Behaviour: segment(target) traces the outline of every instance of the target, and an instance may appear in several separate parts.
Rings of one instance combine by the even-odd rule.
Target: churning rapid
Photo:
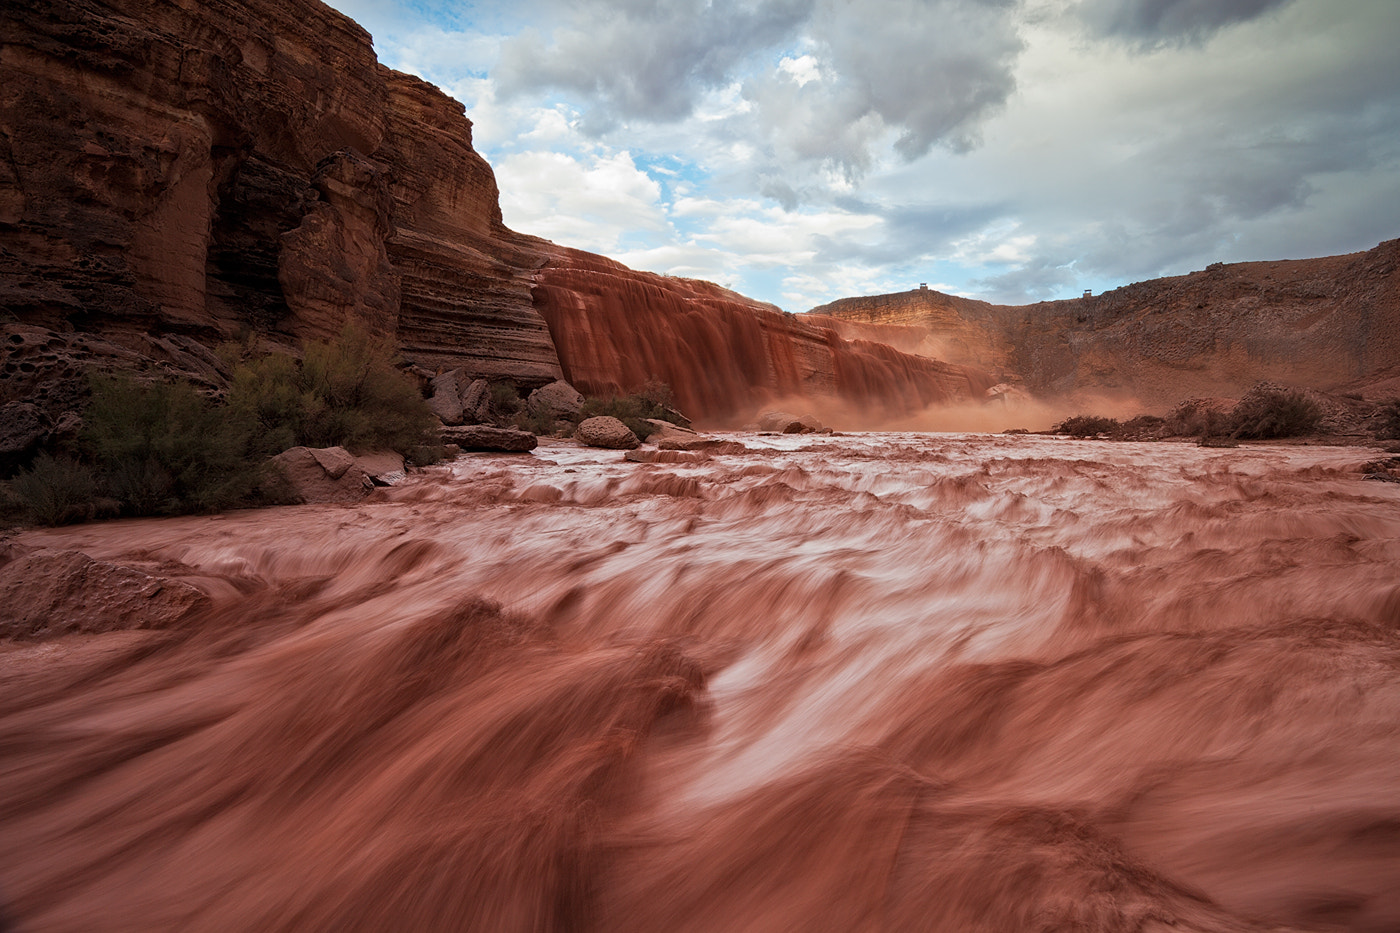
[[[1041,438],[889,434],[823,438],[753,436],[697,462],[639,464],[558,441],[529,457],[465,456],[353,507],[310,506],[24,533],[25,546],[77,548],[97,559],[161,570],[207,591],[213,607],[170,631],[120,632],[6,646],[0,657],[0,903],[19,931],[275,930],[688,931],[1400,930],[1400,485],[1362,481],[1363,450],[1307,447],[1218,449]]]

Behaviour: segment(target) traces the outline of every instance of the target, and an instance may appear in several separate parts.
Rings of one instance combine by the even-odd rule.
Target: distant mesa
[[[844,337],[883,340],[903,351],[989,371],[1042,397],[1091,392],[1133,397],[1147,406],[1166,407],[1193,396],[1237,396],[1258,382],[1274,382],[1333,391],[1400,395],[1400,240],[1389,240],[1366,252],[1316,259],[1212,265],[1204,271],[1132,284],[1093,297],[1015,306],[995,305],[923,289],[895,294],[848,298],[812,309],[809,316],[831,323]]]

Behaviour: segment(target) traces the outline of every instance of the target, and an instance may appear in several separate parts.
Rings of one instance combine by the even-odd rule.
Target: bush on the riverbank
[[[8,484],[7,505],[25,519],[49,525],[77,521],[103,514],[153,515],[211,511],[260,502],[269,487],[266,460],[286,448],[343,446],[353,450],[392,449],[422,462],[440,458],[443,449],[428,432],[435,421],[413,382],[394,367],[392,345],[351,324],[333,341],[307,343],[301,362],[285,354],[271,354],[237,363],[225,403],[206,396],[185,380],[144,382],[130,375],[93,377],[81,434],[70,450],[43,453]]]
[[[351,322],[334,341],[307,343],[302,362],[276,353],[240,364],[234,373],[228,399],[229,410],[256,419],[259,442],[269,455],[293,446],[323,447],[343,446],[353,450],[388,449],[405,454],[424,443],[435,419],[413,382],[394,366],[395,353],[389,340],[377,339]]]
[[[1066,434],[1076,437],[1092,437],[1100,435],[1115,435],[1121,431],[1123,425],[1117,419],[1106,417],[1079,414],[1066,419],[1058,424],[1052,429],[1055,433]]]
[[[94,517],[97,512],[98,480],[93,468],[67,455],[55,456],[42,450],[28,468],[20,470],[8,485],[5,505],[17,518],[52,526],[84,521]]]
[[[674,398],[671,388],[665,383],[650,381],[635,393],[623,396],[589,397],[584,400],[580,420],[598,416],[610,416],[616,418],[624,424],[640,439],[645,439],[653,430],[646,420],[653,419],[679,424],[686,420],[674,409]]]
[[[1300,436],[1313,432],[1322,421],[1322,408],[1302,391],[1262,383],[1251,388],[1232,410],[1229,417],[1229,437],[1249,439],[1270,439]]]
[[[254,422],[249,416],[204,397],[189,382],[142,383],[127,375],[95,378],[92,382],[92,399],[85,413],[79,448],[98,473],[103,492],[118,501],[126,514],[145,515],[206,511],[230,507],[247,498],[259,484],[262,453],[256,439]]]

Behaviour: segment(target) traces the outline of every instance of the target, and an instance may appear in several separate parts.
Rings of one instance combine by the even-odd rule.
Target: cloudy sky
[[[795,312],[846,295],[903,291],[922,282],[952,293],[1019,305],[1202,268],[1211,262],[1320,256],[1366,249],[1400,231],[1400,0],[405,0],[330,0],[372,32],[381,61],[430,80],[467,105],[476,146],[497,171],[506,223],[516,230],[607,255],[636,268],[708,279]]]

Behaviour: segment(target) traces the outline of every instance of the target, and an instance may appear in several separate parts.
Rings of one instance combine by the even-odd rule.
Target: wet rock
[[[94,633],[131,629],[157,629],[175,626],[191,614],[209,606],[208,596],[189,583],[93,559],[76,550],[15,549],[0,569],[0,639],[23,640],[50,638],[73,633]]]
[[[538,447],[538,440],[532,433],[511,428],[501,428],[483,425],[468,425],[459,427],[445,428],[441,434],[442,443],[455,444],[465,451],[528,452]]]
[[[557,380],[531,392],[526,401],[527,409],[531,415],[556,421],[574,419],[582,412],[583,396],[566,381]]]
[[[588,446],[610,449],[633,449],[640,446],[640,442],[634,433],[618,419],[610,416],[597,416],[583,420],[573,435],[579,442]]]
[[[655,444],[659,447],[681,450],[688,449],[688,444],[702,440],[704,436],[687,427],[682,427],[667,421],[658,419],[646,419],[646,423],[650,426],[651,430],[646,437],[646,441]]]
[[[800,434],[817,433],[824,430],[824,425],[812,415],[805,415],[798,417],[782,411],[768,411],[760,413],[757,420],[758,430],[787,434]]]
[[[270,462],[277,471],[281,481],[280,498],[293,503],[350,503],[363,498],[373,487],[373,482],[351,455],[342,448],[314,449],[296,446],[273,457]]]
[[[329,448],[307,448],[313,457],[331,479],[337,480],[343,477],[350,469],[356,465],[356,458],[342,447],[333,447]]]
[[[628,450],[625,455],[625,460],[642,463],[691,463],[702,462],[710,458],[705,454],[686,450],[672,449],[638,449]]]
[[[359,455],[354,458],[355,462],[375,486],[392,486],[404,480],[407,476],[403,456],[392,450]]]

